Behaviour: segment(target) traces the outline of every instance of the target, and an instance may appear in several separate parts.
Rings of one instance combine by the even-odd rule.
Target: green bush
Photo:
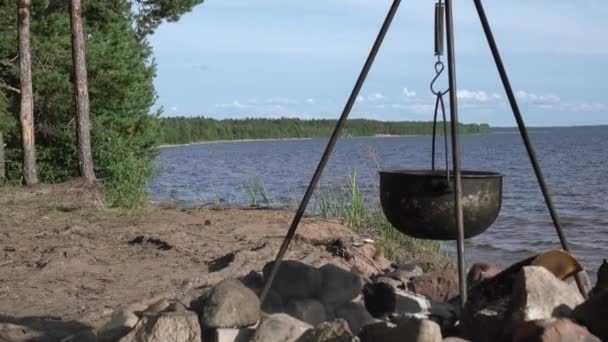
[[[153,159],[155,155],[153,150],[141,150],[141,140],[130,136],[126,136],[99,123],[96,123],[93,137],[95,166],[97,178],[102,182],[106,201],[109,206],[120,207],[133,207],[138,206],[148,200],[148,194],[145,187],[154,174]]]

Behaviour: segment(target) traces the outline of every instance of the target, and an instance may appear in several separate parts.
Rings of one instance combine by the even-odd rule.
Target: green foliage
[[[145,185],[150,176],[158,142],[158,113],[149,113],[156,98],[153,82],[155,70],[151,47],[144,36],[151,32],[164,20],[177,20],[180,15],[202,1],[132,0],[89,0],[83,2],[83,18],[86,41],[86,52],[91,114],[93,125],[93,153],[97,176],[104,182],[109,201],[116,205],[131,205],[139,202],[145,196]],[[71,41],[68,1],[62,0],[33,1],[31,29],[36,146],[39,176],[42,182],[61,182],[79,175],[76,149],[76,120],[73,106]],[[15,88],[19,86],[16,16],[17,1],[2,1],[0,5],[0,83]],[[0,130],[7,129],[8,174],[11,179],[20,179],[20,135],[14,123],[18,115],[19,95],[4,87],[0,89]],[[13,123],[3,118],[11,117]]]
[[[306,120],[286,118],[278,119],[250,119],[238,120],[230,119],[222,120],[200,117],[170,117],[161,119],[161,142],[167,144],[179,144],[206,141],[244,139],[294,138],[315,137],[326,137],[330,135],[336,124],[336,120]],[[361,119],[347,120],[343,135],[348,136],[399,135],[405,135],[432,134],[432,122],[385,122]],[[464,134],[484,133],[489,131],[489,126],[485,124],[460,124],[460,131]],[[442,124],[438,124],[438,135],[443,132]]]
[[[95,146],[94,157],[97,162],[95,171],[98,178],[103,181],[106,200],[111,206],[132,207],[142,204],[147,198],[146,185],[153,173],[153,167],[148,158],[141,156],[142,151],[137,141],[114,130],[106,128],[103,124],[96,124],[93,139]]]
[[[141,37],[151,34],[164,20],[171,21],[177,21],[183,13],[191,11],[194,6],[203,3],[203,0],[134,0],[137,10],[136,18],[138,33]]]

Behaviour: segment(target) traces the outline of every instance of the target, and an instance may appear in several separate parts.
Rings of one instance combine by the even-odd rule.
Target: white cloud
[[[291,100],[287,98],[282,97],[279,97],[275,98],[271,98],[265,101],[267,104],[284,105],[293,103],[294,101]]]
[[[176,106],[172,106],[170,109],[171,112],[174,113],[178,111],[178,107]]]
[[[380,93],[374,93],[376,94],[369,95],[367,98],[367,100],[374,102],[379,101],[386,99],[386,98],[387,97]]]
[[[239,100],[234,100],[233,102],[225,104],[216,104],[215,106],[219,108],[236,108],[238,109],[247,108],[250,106],[237,101]]]
[[[515,92],[515,95],[517,99],[525,103],[531,103],[537,105],[547,105],[556,104],[561,101],[560,97],[551,94],[545,95],[540,95],[520,90]]]
[[[459,100],[477,102],[487,102],[501,99],[500,95],[495,93],[489,94],[484,91],[480,90],[475,91],[471,90],[463,89],[459,89],[457,93],[457,97]]]
[[[356,102],[364,102],[365,100],[365,98],[363,96],[359,95],[358,97],[357,95]]]
[[[308,104],[315,104],[315,100],[313,98],[309,98],[304,101]]]
[[[608,113],[608,105],[601,103],[565,103],[559,106],[559,110],[564,111],[579,113]]]
[[[408,98],[415,97],[417,95],[415,91],[410,90],[406,87],[407,88],[403,88],[403,95]]]

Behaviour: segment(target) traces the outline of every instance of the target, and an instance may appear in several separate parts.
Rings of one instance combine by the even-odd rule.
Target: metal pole
[[[278,253],[268,279],[267,279],[261,295],[261,302],[263,303],[268,294],[272,283],[278,271],[281,262],[304,214],[311,197],[324,169],[333,150],[337,140],[368,74],[379,50],[386,34],[399,7],[401,0],[394,0],[391,6],[375,41],[342,113],[333,132],[305,193],[302,199],[291,224]]]
[[[565,251],[570,252],[570,250],[557,213],[556,211],[542,172],[536,156],[534,148],[529,138],[528,132],[521,113],[496,43],[484,9],[481,0],[474,0],[475,6],[497,68],[511,108],[518,126],[520,134],[522,138],[546,204],[554,225],[562,247]],[[577,272],[575,279],[580,292],[585,299],[587,296],[579,274]]]
[[[461,170],[459,128],[457,98],[456,71],[454,45],[454,31],[452,5],[452,0],[445,0],[445,6],[448,68],[451,123],[452,149],[454,177],[455,217],[458,229],[457,244],[458,268],[460,296],[460,305],[464,309],[467,299],[467,293],[466,276],[464,254],[464,229],[462,200],[462,187]]]

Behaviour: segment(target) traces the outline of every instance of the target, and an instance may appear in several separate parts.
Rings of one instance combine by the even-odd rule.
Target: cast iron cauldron
[[[385,170],[380,172],[380,197],[383,211],[390,223],[402,233],[417,238],[437,240],[456,240],[458,231],[455,217],[454,190],[454,181],[451,173],[449,185],[446,170]],[[485,231],[495,220],[501,208],[502,192],[502,175],[498,173],[478,171],[463,171],[461,172],[462,186],[462,201],[465,238],[473,237]]]

